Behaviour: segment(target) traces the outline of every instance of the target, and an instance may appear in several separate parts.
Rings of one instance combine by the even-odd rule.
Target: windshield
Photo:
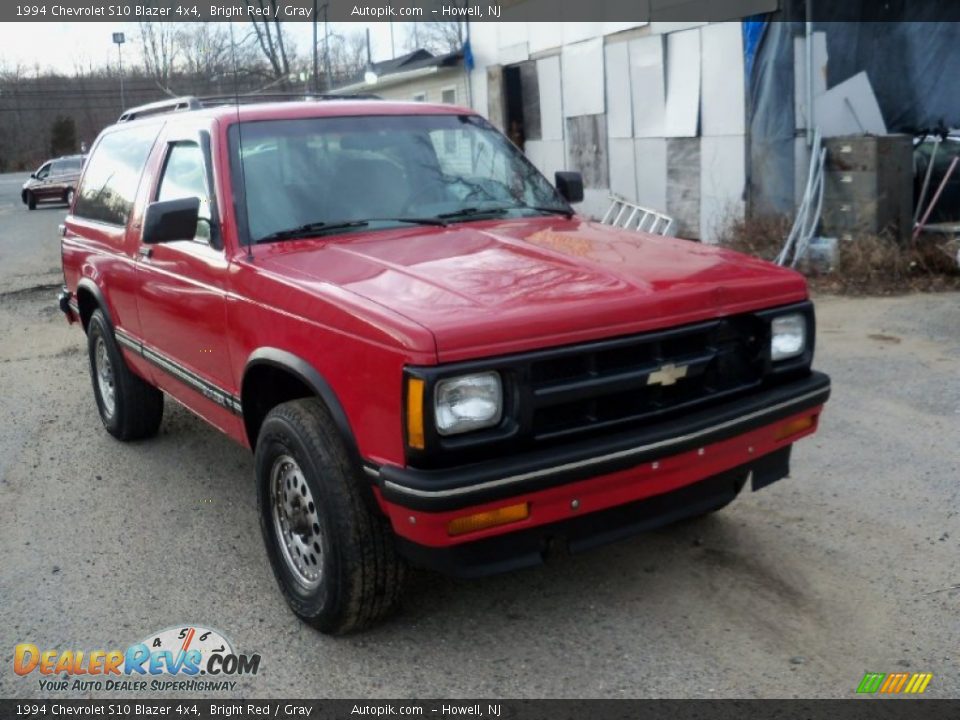
[[[239,142],[242,169],[237,180],[243,184],[248,232],[254,242],[313,235],[324,229],[346,232],[360,228],[394,227],[411,222],[443,224],[493,217],[572,212],[566,202],[511,142],[478,116],[418,115],[317,118],[247,122],[232,137],[234,161]]]

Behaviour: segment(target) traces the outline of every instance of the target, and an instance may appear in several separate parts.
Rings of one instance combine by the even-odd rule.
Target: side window
[[[50,173],[50,177],[63,175],[65,171],[64,163],[60,161],[52,162]]]
[[[195,142],[179,142],[170,145],[156,199],[162,201],[196,197],[200,199],[199,219],[196,240],[203,242],[210,242],[210,208],[204,164],[201,150]]]
[[[41,180],[45,179],[49,176],[51,168],[51,163],[47,163],[38,170],[36,174],[36,179]]]
[[[74,214],[79,217],[115,225],[126,225],[131,211],[145,163],[158,133],[159,126],[145,126],[114,131],[104,136],[97,145],[90,159],[75,203]]]

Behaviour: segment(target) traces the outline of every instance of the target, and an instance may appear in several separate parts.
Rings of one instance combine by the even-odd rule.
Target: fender
[[[257,365],[267,365],[282,369],[294,375],[310,388],[326,405],[347,447],[348,451],[360,468],[361,458],[355,437],[346,414],[334,390],[318,371],[304,359],[289,352],[276,348],[264,347],[256,350],[249,356],[245,366],[241,383],[241,398],[243,391],[243,384],[250,370]],[[251,446],[255,445],[255,437],[251,442]]]
[[[76,293],[79,306],[79,293],[81,289],[88,291],[92,294],[99,308],[105,316],[111,328],[116,328],[109,305],[101,288],[89,277],[83,277],[78,281]],[[86,321],[83,325],[86,332]]]

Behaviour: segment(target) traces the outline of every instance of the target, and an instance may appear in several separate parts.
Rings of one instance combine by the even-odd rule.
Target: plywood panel
[[[602,36],[603,32],[603,23],[599,22],[563,22],[563,40],[564,44],[570,44],[577,43],[592,38]]]
[[[609,188],[609,175],[608,152],[605,117],[601,114],[566,118],[568,168],[582,173],[584,188]]]
[[[499,48],[498,60],[500,64],[505,65],[515,64],[525,61],[529,58],[528,44],[523,42],[508,46]]]
[[[732,221],[743,216],[744,209],[743,194],[745,179],[745,145],[743,136],[726,136],[722,137],[702,137],[701,142],[701,209],[700,228],[701,240],[705,242],[716,242],[721,231]]]
[[[610,138],[631,138],[633,134],[633,126],[628,45],[624,41],[607,45],[604,50],[605,60],[606,99],[607,111],[608,133]]]
[[[645,207],[666,213],[668,208],[667,195],[667,140],[662,138],[645,138],[634,140],[634,150],[636,174],[637,203]]]
[[[528,42],[528,23],[522,22],[498,22],[493,24],[497,26],[498,42],[498,48],[504,48]],[[481,23],[470,23],[474,26]]]
[[[609,138],[609,178],[611,191],[624,197],[631,201],[636,201],[637,195],[637,183],[634,148],[634,140],[627,138]]]
[[[525,154],[548,180],[553,184],[556,171],[564,171],[566,163],[564,141],[528,141],[525,145]]]
[[[665,89],[663,38],[659,36],[637,38],[628,43],[628,51],[630,70],[633,126],[635,137],[664,137]]]
[[[667,152],[667,213],[675,219],[676,223],[673,233],[680,237],[695,239],[700,238],[700,138],[674,138],[666,140]]]
[[[701,71],[702,75],[701,124],[703,135],[742,135],[745,131],[745,94],[743,48],[741,24],[732,22],[705,26],[701,31]]]
[[[504,128],[504,112],[505,108],[504,104],[503,77],[502,68],[498,65],[487,66],[486,72],[487,82],[487,119],[496,127],[502,131]]]
[[[564,134],[562,104],[562,92],[560,62],[560,56],[551,56],[537,61],[537,70],[540,101],[541,123],[541,136],[543,140],[563,140]]]
[[[694,137],[698,134],[701,78],[701,62],[700,29],[694,29],[667,35],[667,77],[664,134],[668,137]]]
[[[602,218],[610,206],[609,189],[585,189],[584,196],[584,201],[576,206],[577,211],[583,215],[597,221]]]
[[[553,49],[558,48],[562,45],[563,39],[563,24],[559,22],[532,22],[528,24],[528,40],[529,50],[531,54]]]
[[[571,117],[601,114],[605,112],[603,73],[603,38],[599,37],[583,42],[564,46],[562,52],[562,67],[563,111],[565,117]]]

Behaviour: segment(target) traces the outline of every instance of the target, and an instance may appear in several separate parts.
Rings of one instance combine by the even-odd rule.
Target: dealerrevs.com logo
[[[73,650],[43,649],[32,643],[17,644],[14,654],[14,670],[17,675],[26,676],[37,673],[41,691],[232,691],[237,683],[232,677],[258,674],[261,658],[259,654],[237,654],[229,640],[218,631],[197,626],[170,627],[122,650]]]

